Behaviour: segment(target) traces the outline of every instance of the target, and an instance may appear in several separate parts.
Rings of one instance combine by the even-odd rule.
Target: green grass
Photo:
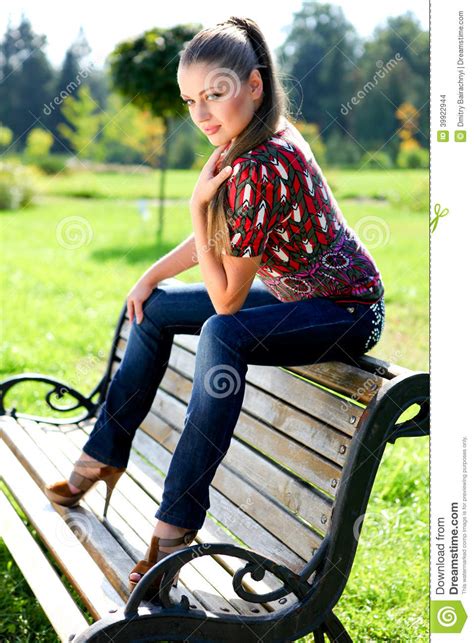
[[[163,242],[156,243],[156,208],[148,222],[140,219],[134,199],[156,197],[158,175],[83,175],[42,179],[43,195],[36,205],[18,212],[2,212],[4,261],[3,288],[4,337],[1,367],[4,377],[30,370],[52,375],[87,394],[97,383],[105,367],[116,321],[129,289],[150,264],[178,244],[192,229],[188,206],[182,202],[166,206]],[[350,579],[335,611],[355,641],[413,641],[428,640],[428,438],[403,440],[387,447],[370,501]],[[346,219],[370,250],[382,274],[386,289],[387,322],[381,339],[370,354],[419,370],[428,370],[429,309],[428,300],[429,258],[428,211],[423,207],[428,198],[427,171],[362,171],[334,170],[326,172]],[[14,631],[0,632],[0,640],[57,640],[4,546],[0,546],[3,574],[0,595],[1,611]],[[50,413],[41,401],[44,389],[27,386],[7,398],[7,405],[36,414]],[[167,198],[188,199],[198,173],[170,171],[167,181]],[[77,247],[74,227],[62,228],[74,216],[87,242]],[[178,276],[185,281],[202,280],[198,266]],[[71,198],[70,193],[80,193],[79,188],[99,198]],[[34,638],[35,632],[49,632],[52,638]],[[379,202],[363,198],[385,198]],[[15,594],[9,591],[15,582]]]

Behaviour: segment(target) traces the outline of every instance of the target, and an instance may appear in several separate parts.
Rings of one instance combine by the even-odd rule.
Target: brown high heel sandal
[[[140,560],[131,571],[130,574],[137,573],[143,575],[159,561],[176,552],[186,548],[181,548],[174,551],[166,551],[160,550],[159,546],[172,547],[184,543],[188,545],[194,540],[199,530],[189,530],[181,537],[166,539],[153,535],[148,551],[148,554],[144,560]],[[159,574],[147,588],[144,599],[149,601],[156,600],[159,594],[160,584],[164,574]],[[129,589],[131,593],[140,581],[134,581],[129,578]],[[179,570],[174,577],[172,583],[173,588],[177,586],[179,575]]]
[[[119,479],[126,469],[126,467],[116,467],[111,465],[107,465],[95,460],[79,460],[74,464],[74,468],[69,478],[69,483],[81,490],[77,493],[73,494],[68,485],[68,481],[64,480],[49,484],[44,486],[44,491],[47,497],[53,502],[60,505],[70,507],[77,506],[84,495],[100,481],[104,481],[107,486],[106,498],[104,507],[103,516],[105,518],[113,490]],[[82,469],[85,473],[88,469],[92,469],[100,467],[99,473],[94,473],[92,478],[79,473],[78,469]]]

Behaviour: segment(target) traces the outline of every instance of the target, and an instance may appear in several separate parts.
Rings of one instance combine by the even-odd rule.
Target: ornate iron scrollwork
[[[94,416],[99,403],[91,401],[101,389],[102,382],[98,385],[90,395],[86,397],[72,387],[52,377],[34,373],[26,373],[8,379],[0,383],[0,414],[10,416],[16,419],[21,418],[54,425],[69,424],[74,424],[88,419]],[[46,393],[45,397],[45,401],[52,410],[63,413],[67,413],[80,408],[85,408],[86,412],[82,415],[65,419],[51,418],[31,415],[23,413],[18,413],[16,408],[5,409],[4,404],[4,400],[7,393],[10,389],[19,384],[26,381],[41,382],[47,384],[52,384],[53,388]],[[53,399],[54,395],[58,400],[67,395],[71,396],[77,403],[66,406],[56,406]]]
[[[206,543],[192,546],[182,550],[174,552],[164,559],[160,561],[144,575],[131,594],[124,611],[124,616],[128,618],[136,614],[148,586],[154,581],[155,577],[163,574],[158,595],[159,603],[165,607],[172,607],[177,605],[171,600],[170,593],[172,580],[178,571],[186,564],[196,558],[208,555],[221,555],[237,557],[248,561],[246,565],[239,569],[234,575],[232,581],[234,590],[239,597],[248,602],[259,603],[274,601],[293,593],[301,600],[312,589],[312,585],[305,580],[308,575],[308,568],[300,575],[255,551],[224,543]],[[269,572],[278,578],[283,584],[282,588],[263,594],[256,594],[248,592],[242,585],[243,579],[246,574],[250,573],[253,579],[258,581],[263,579],[265,572]],[[189,602],[186,596],[182,596],[181,605],[184,609],[189,609]]]

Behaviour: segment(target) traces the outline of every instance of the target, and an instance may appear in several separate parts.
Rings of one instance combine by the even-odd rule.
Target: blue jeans
[[[216,314],[204,283],[172,285],[164,284],[154,290],[143,306],[143,320],[139,325],[134,318],[123,359],[112,380],[94,428],[83,448],[86,453],[104,463],[120,467],[127,466],[133,438],[136,431],[150,410],[158,387],[166,371],[175,333],[200,334],[196,357],[192,391],[181,435],[174,452],[164,484],[163,498],[155,517],[177,526],[192,529],[201,529],[210,506],[209,487],[219,464],[226,454],[241,410],[248,364],[281,366],[302,365],[363,354],[377,343],[384,325],[384,303],[382,298],[376,305],[340,303],[321,297],[293,302],[281,302],[255,278],[242,308],[235,314]]]

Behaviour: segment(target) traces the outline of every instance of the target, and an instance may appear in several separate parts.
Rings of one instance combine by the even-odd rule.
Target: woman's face
[[[263,99],[263,85],[260,73],[257,69],[252,70],[249,79],[242,83],[232,70],[214,67],[204,64],[196,63],[186,67],[179,67],[177,77],[182,99],[186,102],[192,119],[198,128],[203,131],[213,145],[218,146],[233,141],[250,122]]]

